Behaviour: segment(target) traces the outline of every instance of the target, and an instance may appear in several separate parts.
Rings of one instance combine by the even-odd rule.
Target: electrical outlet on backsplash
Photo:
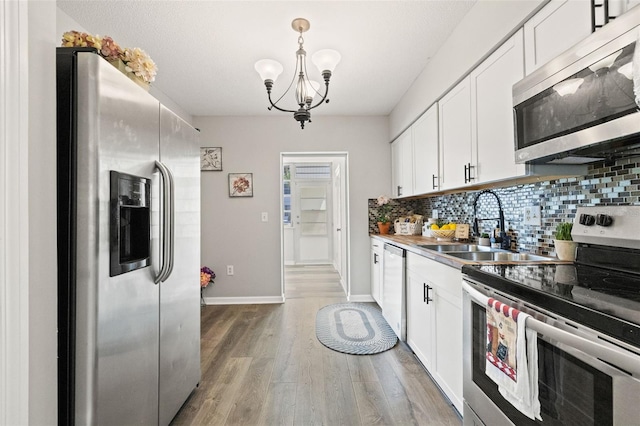
[[[492,188],[499,196],[503,207],[507,232],[512,241],[511,249],[541,254],[555,255],[552,239],[557,223],[574,219],[577,206],[618,205],[640,205],[640,156],[608,162],[599,162],[590,165],[586,176],[543,181],[500,188]],[[410,200],[396,199],[392,217],[398,217],[412,212],[424,215],[427,219],[432,209],[438,209],[440,219],[462,223],[473,223],[473,203],[478,191],[470,191]],[[541,209],[541,226],[524,225],[523,208],[532,205],[539,205]],[[498,217],[498,205],[493,197],[481,197],[477,205],[485,217]],[[376,199],[370,199],[368,203],[369,211],[369,233],[376,233],[377,229],[375,221],[377,209]],[[488,220],[479,231],[491,234],[497,225]]]

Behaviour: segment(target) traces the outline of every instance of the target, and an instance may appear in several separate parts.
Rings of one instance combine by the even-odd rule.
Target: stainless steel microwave
[[[523,79],[513,86],[513,97],[515,128],[515,154],[517,163],[542,163],[583,164],[604,159],[611,159],[640,154],[640,47],[636,48],[640,43],[640,6],[637,6]]]

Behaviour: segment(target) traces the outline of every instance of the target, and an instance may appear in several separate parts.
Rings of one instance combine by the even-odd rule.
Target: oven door
[[[622,425],[637,424],[640,415],[638,371],[640,367],[640,356],[599,339],[596,332],[513,299],[508,296],[465,279],[463,297],[464,342],[464,367],[463,372],[464,424],[515,425],[543,424],[548,425]],[[485,306],[481,304],[469,293],[474,290],[497,299],[531,315],[537,320],[554,326],[553,338],[538,332],[539,398],[543,423],[529,419],[503,398],[496,385],[485,373],[487,336]],[[562,334],[575,336],[607,346],[606,350],[627,352],[620,355],[638,366],[634,370],[635,378],[628,372],[560,341],[563,337],[557,338]],[[620,354],[614,354],[612,360]]]

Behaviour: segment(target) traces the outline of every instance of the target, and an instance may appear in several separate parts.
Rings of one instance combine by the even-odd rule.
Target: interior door
[[[343,275],[342,250],[341,251],[342,243],[342,192],[341,169],[340,164],[334,164],[333,169],[333,195],[334,205],[332,210],[333,212],[333,227],[332,232],[334,232],[335,237],[333,240],[333,257],[334,267],[339,273],[341,278],[341,282],[345,282],[342,279]]]
[[[331,181],[299,181],[295,183],[296,188],[295,195],[297,199],[296,208],[295,240],[297,241],[296,252],[296,264],[312,264],[331,263],[331,241],[332,237],[331,226]]]

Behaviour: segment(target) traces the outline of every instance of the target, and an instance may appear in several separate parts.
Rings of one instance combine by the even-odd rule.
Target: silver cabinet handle
[[[165,165],[156,160],[155,166],[159,171],[162,178],[162,208],[161,215],[162,227],[161,231],[162,237],[162,246],[161,251],[162,255],[161,266],[160,270],[154,281],[157,284],[167,279],[170,274],[173,267],[172,264],[173,212],[173,179],[171,173]]]

